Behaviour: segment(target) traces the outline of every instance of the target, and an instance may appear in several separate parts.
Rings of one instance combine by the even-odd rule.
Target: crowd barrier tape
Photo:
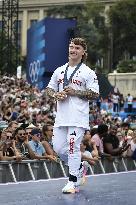
[[[46,160],[24,160],[18,163],[14,161],[0,161],[0,183],[19,182],[24,181],[46,179],[56,178],[63,177],[67,177],[68,175],[68,166],[65,165],[63,161],[54,162]],[[104,158],[100,159],[94,166],[90,165],[89,166],[87,173],[87,175],[102,174],[108,173],[112,173],[136,170],[136,161],[130,158],[115,157],[113,160],[108,160],[110,159]]]

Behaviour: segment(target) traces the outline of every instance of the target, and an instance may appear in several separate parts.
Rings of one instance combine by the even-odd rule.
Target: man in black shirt
[[[111,154],[113,156],[118,156],[122,154],[122,152],[124,152],[127,148],[127,144],[123,143],[122,147],[119,147],[119,140],[117,136],[116,135],[117,131],[117,127],[115,125],[111,125],[109,132],[103,139],[104,152],[108,154]]]

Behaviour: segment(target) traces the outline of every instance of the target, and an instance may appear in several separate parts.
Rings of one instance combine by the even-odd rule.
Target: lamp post
[[[116,77],[117,71],[115,70],[113,71],[114,75],[114,87],[116,88],[117,81],[116,83],[117,80]]]

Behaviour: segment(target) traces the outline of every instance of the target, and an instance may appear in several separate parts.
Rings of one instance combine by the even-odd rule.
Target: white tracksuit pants
[[[86,128],[74,127],[54,127],[53,138],[53,147],[55,151],[60,157],[69,167],[69,174],[76,176],[78,176],[80,166],[81,162],[81,158],[80,145],[84,135],[85,129]]]

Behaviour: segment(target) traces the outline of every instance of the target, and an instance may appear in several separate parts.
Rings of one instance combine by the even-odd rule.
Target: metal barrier
[[[46,179],[63,177],[67,177],[68,175],[68,167],[61,161],[56,162],[52,162],[47,160],[23,160],[23,161],[19,163],[12,161],[0,161],[0,183],[14,182],[25,181],[33,180]],[[100,174],[116,172],[127,171],[136,170],[136,161],[135,161],[130,158],[126,158],[116,157],[111,161],[106,158],[103,158],[97,162],[95,166],[90,165],[87,174],[89,175]]]

